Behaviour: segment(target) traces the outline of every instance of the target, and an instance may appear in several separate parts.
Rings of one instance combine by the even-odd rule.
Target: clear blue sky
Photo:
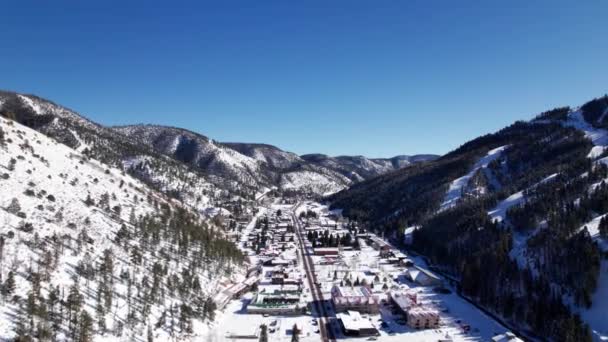
[[[608,92],[608,1],[295,1],[220,1],[216,3],[168,1],[18,1],[4,2],[0,19],[0,88],[37,94],[76,110],[103,124],[156,123],[188,128],[221,141],[266,142],[297,153],[360,154],[376,157],[418,153],[445,153],[469,139],[556,106],[575,105]]]

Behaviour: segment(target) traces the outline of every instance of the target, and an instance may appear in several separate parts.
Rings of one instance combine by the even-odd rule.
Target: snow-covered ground
[[[283,189],[304,191],[308,191],[321,194],[325,196],[329,195],[344,189],[349,182],[346,178],[342,184],[337,183],[334,179],[316,172],[306,171],[297,171],[293,172],[287,173],[282,176],[280,187]]]
[[[22,300],[4,300],[0,306],[0,340],[8,340],[15,336],[16,323],[22,319],[20,302],[27,297],[32,287],[28,275],[32,272],[42,272],[41,295],[46,298],[52,288],[57,287],[67,296],[70,285],[76,285],[84,296],[84,308],[97,323],[100,316],[96,312],[98,282],[94,279],[90,281],[79,275],[76,268],[81,262],[97,269],[106,249],[112,252],[114,264],[113,304],[103,319],[109,331],[102,333],[96,330],[94,337],[96,341],[134,340],[146,335],[147,323],[130,326],[124,325],[129,305],[127,301],[134,300],[135,288],[130,297],[122,274],[131,278],[135,287],[141,285],[144,276],[150,276],[150,269],[157,260],[166,263],[169,273],[177,273],[192,260],[192,254],[178,255],[166,243],[162,258],[154,249],[140,245],[139,239],[134,238],[118,243],[116,237],[122,226],[132,232],[132,219],[159,212],[158,205],[164,205],[174,209],[181,207],[180,203],[148,188],[145,184],[121,171],[84,156],[74,150],[22,125],[0,117],[0,126],[5,136],[5,145],[0,147],[0,232],[4,240],[0,273],[3,281],[7,279],[9,271],[14,273],[16,285],[14,294]],[[212,262],[198,275],[202,293],[212,296],[221,279],[215,273]],[[146,322],[156,322],[168,305],[181,304],[181,299],[168,295],[164,306],[152,302]],[[194,333],[182,336],[181,340],[196,340],[206,329],[206,323],[194,319]],[[162,324],[152,332],[158,341],[173,339]],[[142,255],[141,263],[131,261],[136,248]],[[59,330],[58,340],[63,338],[65,330]],[[52,267],[45,267],[46,260],[51,260]],[[88,197],[94,203],[84,204]]]
[[[583,118],[582,110],[578,109],[568,114],[568,119],[565,121],[560,121],[564,126],[573,127],[583,132],[588,139],[592,142],[594,146],[586,157],[594,159],[596,158],[604,152],[608,145],[608,131],[603,129],[594,127]]]
[[[498,222],[502,222],[506,217],[508,209],[514,206],[519,205],[523,203],[525,199],[524,190],[515,193],[498,203],[496,207],[489,211],[488,210],[488,215],[494,220]],[[558,175],[555,173],[548,176],[547,177],[531,187],[529,188],[532,189],[540,184],[550,181]]]

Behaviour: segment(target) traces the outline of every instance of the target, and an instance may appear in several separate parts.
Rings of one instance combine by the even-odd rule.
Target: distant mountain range
[[[257,193],[271,189],[312,193],[316,195],[327,195],[343,189],[357,182],[419,162],[435,159],[435,155],[400,156],[389,159],[371,159],[360,156],[329,157],[322,155],[299,156],[271,145],[250,143],[221,143],[195,132],[179,128],[155,125],[138,125],[109,127],[96,123],[69,109],[37,96],[3,91],[0,95],[0,113],[52,137],[73,148],[82,148],[87,155],[108,163],[119,166],[136,176],[165,190],[183,197],[189,194],[183,194],[184,185],[195,182],[197,186],[189,189],[205,188],[207,193],[212,192],[210,184],[216,188],[252,198]]]

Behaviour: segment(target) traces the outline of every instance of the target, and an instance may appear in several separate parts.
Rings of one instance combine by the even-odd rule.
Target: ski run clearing
[[[465,175],[452,181],[446,194],[445,198],[441,204],[439,211],[442,211],[454,207],[462,197],[464,191],[470,180],[478,170],[485,168],[493,161],[499,158],[503,151],[509,146],[501,146],[491,150],[483,157],[477,161],[472,169]]]

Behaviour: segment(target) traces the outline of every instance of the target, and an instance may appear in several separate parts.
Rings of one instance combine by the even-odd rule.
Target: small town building
[[[408,326],[415,329],[437,328],[440,323],[440,315],[438,311],[434,309],[424,307],[419,301],[418,303],[417,294],[413,292],[403,292],[391,291],[389,294],[389,302],[394,305],[397,309],[406,319]]]
[[[247,312],[251,314],[287,315],[301,314],[306,308],[306,304],[301,302],[301,289],[297,286],[288,286],[276,287],[272,287],[262,288],[254,297],[247,307]]]
[[[382,258],[389,257],[391,253],[392,247],[386,242],[380,238],[376,236],[372,236],[371,239],[371,245],[375,250],[379,251],[381,259]]]
[[[345,286],[334,286],[331,291],[331,295],[332,301],[337,312],[344,312],[349,310],[367,313],[379,313],[379,298],[371,293],[370,289],[364,286],[357,286],[353,287]]]
[[[225,334],[228,339],[238,339],[255,340],[259,339],[260,330],[259,326],[255,325],[245,324],[240,325],[236,325],[232,326],[230,331]]]
[[[418,266],[408,267],[405,272],[404,276],[411,281],[423,286],[438,286],[442,285],[442,281],[440,277],[428,270]]]
[[[523,342],[523,340],[517,337],[514,333],[510,332],[505,332],[507,333],[497,335],[493,337],[492,338],[492,342]]]
[[[314,254],[317,255],[335,255],[335,256],[339,255],[339,249],[337,248],[328,247],[325,247],[321,248],[314,248]]]
[[[438,328],[440,324],[440,316],[438,311],[433,309],[421,307],[414,307],[408,311],[406,318],[408,326],[415,329],[431,329]]]
[[[359,312],[353,311],[348,311],[344,313],[338,313],[336,316],[339,322],[344,335],[349,336],[356,336],[361,337],[378,335],[378,331],[369,320],[362,317]]]

